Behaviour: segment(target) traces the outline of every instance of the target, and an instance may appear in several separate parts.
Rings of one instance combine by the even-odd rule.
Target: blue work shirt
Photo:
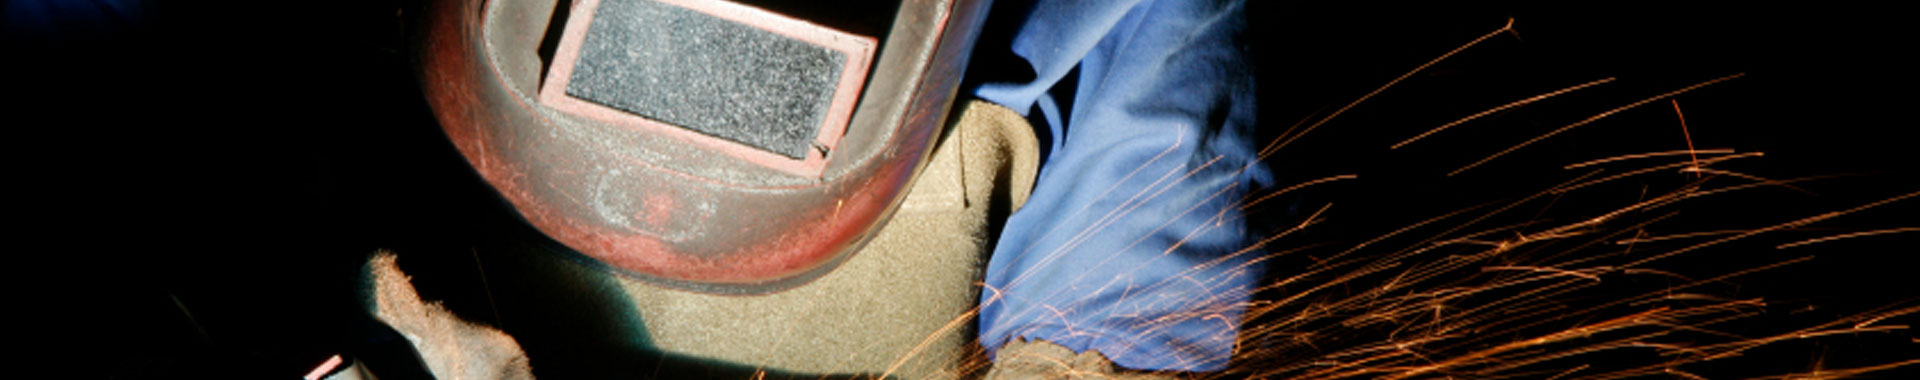
[[[1255,86],[1242,35],[1247,23],[1243,1],[1165,0],[1107,1],[1040,1],[1033,3],[1023,22],[996,25],[1017,25],[1009,46],[986,41],[975,50],[1006,49],[1032,67],[1032,80],[997,81],[991,77],[973,93],[1026,115],[1049,146],[1032,197],[1006,223],[990,259],[981,298],[980,339],[991,353],[1015,337],[1046,340],[1079,351],[1097,349],[1119,366],[1143,370],[1210,371],[1224,369],[1231,357],[1243,311],[1263,268],[1254,260],[1263,253],[1246,248],[1258,237],[1250,235],[1238,207],[1251,190],[1271,183],[1271,175],[1259,161],[1252,133],[1256,125]],[[1006,1],[995,6],[1030,6]]]

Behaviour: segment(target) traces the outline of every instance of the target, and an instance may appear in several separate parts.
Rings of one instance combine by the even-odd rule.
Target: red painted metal
[[[986,4],[982,2],[947,0],[908,0],[903,4],[863,91],[831,156],[814,176],[768,166],[712,146],[692,145],[671,136],[630,128],[541,103],[535,95],[544,64],[536,53],[552,1],[450,0],[431,4],[421,46],[421,81],[442,128],[470,164],[535,228],[568,247],[633,277],[690,290],[730,294],[771,292],[801,284],[832,269],[854,252],[889,217],[926,156],[944,121]]]

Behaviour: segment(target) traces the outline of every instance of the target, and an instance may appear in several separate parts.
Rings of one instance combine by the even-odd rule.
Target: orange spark
[[[1421,139],[1438,132],[1487,115],[1535,102],[1566,93],[1613,81],[1615,78],[1609,77],[1531,97],[1473,114],[1430,130],[1390,146],[1390,150],[1395,149]]]
[[[1742,173],[1702,167],[1695,165],[1682,170],[1683,172],[1706,173],[1729,176],[1751,180],[1761,183],[1783,187],[1792,190],[1810,195],[1817,195],[1810,191],[1790,184],[1786,182],[1771,179]]]
[[[1836,379],[1852,377],[1866,373],[1882,371],[1896,368],[1920,364],[1920,359],[1913,359],[1904,361],[1871,366],[1842,369],[1824,369],[1806,373],[1792,374],[1781,376],[1771,376],[1751,378],[1747,380],[1779,378],[1786,379],[1806,379],[1810,380],[1817,379]]]
[[[1896,228],[1868,231],[1850,233],[1830,236],[1779,245],[1774,248],[1778,249],[1782,249],[1811,244],[1835,240],[1857,237],[1896,233],[1920,231],[1920,227],[1907,227],[1905,228]]]
[[[1514,270],[1518,270],[1549,273],[1572,276],[1595,281],[1600,281],[1600,277],[1581,272],[1548,267],[1526,266],[1490,266],[1483,268],[1483,271]]]
[[[1277,138],[1259,152],[1258,156],[1263,159],[1306,134],[1363,102],[1375,96],[1389,88],[1426,69],[1488,39],[1503,33],[1518,33],[1512,28],[1514,20],[1510,18],[1506,24],[1500,28],[1468,42],[1436,58],[1409,71],[1349,103],[1296,133],[1291,128],[1281,134],[1282,138]]]
[[[1683,131],[1683,136],[1688,147],[1687,151],[1692,152],[1695,150],[1685,119],[1680,107],[1677,102],[1677,99],[1670,99]],[[1699,168],[1697,155],[1691,155],[1690,155],[1695,163],[1694,168]],[[1695,172],[1696,178],[1700,175]]]
[[[1920,192],[1914,192],[1874,202],[1868,204],[1845,210],[1826,213],[1758,229],[1753,231],[1726,238],[1716,240],[1687,247],[1681,249],[1635,261],[1622,267],[1635,267],[1656,260],[1703,248],[1709,246],[1749,237],[1766,232],[1788,228],[1797,227],[1853,213],[1863,210],[1907,199],[1916,196],[1920,196]]]
[[[1504,150],[1449,173],[1448,176],[1453,176],[1524,147],[1579,126],[1585,125],[1627,110],[1655,101],[1668,98],[1711,85],[1742,77],[1745,73],[1740,73],[1707,81],[1638,101],[1603,112],[1526,141]]]
[[[1692,150],[1694,149],[1621,155],[1588,161],[1567,165],[1562,169],[1571,169],[1624,160],[1686,154],[1694,157],[1697,162],[1697,154],[1728,154],[1735,153],[1735,149],[1722,149],[1714,149]]]

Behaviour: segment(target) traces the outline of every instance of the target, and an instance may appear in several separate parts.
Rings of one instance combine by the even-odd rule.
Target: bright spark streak
[[[1531,97],[1477,113],[1440,126],[1393,145],[1389,149],[1396,149],[1444,130],[1484,116],[1542,100],[1559,95],[1593,86],[1610,82],[1616,79],[1610,77]]]
[[[1772,379],[1776,378],[1783,379],[1799,380],[1836,379],[1852,377],[1866,373],[1882,371],[1902,367],[1920,364],[1920,359],[1912,359],[1910,360],[1879,365],[1842,369],[1824,369],[1806,373],[1792,374],[1781,376],[1777,375],[1751,378],[1746,380]]]
[[[1584,125],[1645,104],[1675,96],[1704,87],[1741,77],[1746,74],[1741,73],[1715,79],[1689,86],[1673,91],[1638,101],[1597,114],[1588,118],[1526,141],[1492,155],[1449,173],[1449,177],[1481,165],[1487,162],[1576,127]]]
[[[1649,237],[1639,237],[1616,241],[1615,244],[1622,245],[1687,238],[1705,236],[1709,236],[1726,235],[1751,232],[1751,229],[1731,229],[1727,230],[1720,230],[1686,233]]]
[[[1257,198],[1247,202],[1243,202],[1239,209],[1243,210],[1252,207],[1277,196],[1306,187],[1319,184],[1341,180],[1355,179],[1358,176],[1349,174],[1322,178],[1309,181],[1263,195]]]
[[[1783,249],[1805,245],[1835,240],[1867,236],[1920,231],[1920,227],[1908,227],[1904,228],[1896,228],[1868,231],[1858,232],[1824,237],[1780,245],[1775,247],[1777,249]]]
[[[1753,231],[1726,238],[1714,240],[1662,254],[1656,255],[1632,262],[1621,267],[1636,267],[1652,261],[1696,250],[1718,244],[1749,237],[1762,233],[1788,228],[1797,227],[1845,215],[1918,196],[1920,196],[1920,192],[1914,192],[1874,202],[1868,204],[1845,210],[1826,213],[1758,229]]]
[[[1145,162],[1139,165],[1095,197],[1097,199],[1102,199],[1117,189],[1123,184],[1130,182],[1133,177],[1162,158],[1175,151],[1182,145],[1184,137],[1177,135],[1174,143]],[[1047,237],[1053,235],[1064,224],[1055,224],[1012,258],[1017,260],[1028,254],[1042,241]],[[1075,210],[1067,219],[1075,219],[1089,210],[1095,203],[1090,202]],[[996,296],[981,304],[986,304],[998,299],[998,293]]]
[[[1483,271],[1516,270],[1537,272],[1550,273],[1577,277],[1594,281],[1600,281],[1599,277],[1594,275],[1575,271],[1548,267],[1526,266],[1491,266],[1483,268]]]
[[[1764,152],[1750,152],[1752,153],[1737,154],[1710,159],[1703,163],[1690,164],[1685,162],[1651,167],[1631,171],[1573,185],[1559,187],[1550,191],[1557,193],[1564,193],[1577,189],[1639,175],[1673,168],[1696,167],[1700,165],[1708,165],[1735,159],[1764,156]]]
[[[1668,156],[1673,155],[1692,155],[1697,162],[1697,154],[1728,154],[1735,153],[1735,149],[1716,148],[1718,149],[1686,150],[1681,150],[1632,154],[1610,157],[1577,163],[1564,166],[1563,169],[1572,169],[1589,166],[1618,161],[1634,159]]]
[[[1695,150],[1686,121],[1680,107],[1677,102],[1677,99],[1670,99],[1683,131],[1683,136],[1687,145],[1689,153]],[[1694,168],[1699,168],[1697,155],[1689,154],[1695,163]],[[1699,176],[1696,172],[1696,178]]]
[[[1854,328],[1858,329],[1867,327],[1873,324],[1886,319],[1920,312],[1920,306],[1916,306],[1893,311],[1873,317],[1854,325]]]
[[[1810,195],[1817,195],[1810,191],[1790,184],[1782,181],[1736,172],[1701,167],[1696,164],[1682,170],[1683,172],[1706,173],[1735,177],[1754,181],[1760,183],[1782,187]]]
[[[979,313],[979,307],[974,307],[947,323],[925,338],[906,353],[898,358],[881,374],[880,378],[888,378],[911,358],[915,357],[933,343],[937,338],[956,331],[967,322],[972,320]]]
[[[1563,377],[1582,370],[1589,368],[1590,365],[1584,364],[1579,366],[1562,372],[1552,377],[1547,378],[1546,380],[1556,380]]]
[[[1360,97],[1296,133],[1290,129],[1282,134],[1283,138],[1277,138],[1259,152],[1258,156],[1263,159],[1327,122],[1336,118],[1345,112],[1416,74],[1428,68],[1486,40],[1503,33],[1518,33],[1512,28],[1514,20],[1510,18],[1505,25],[1498,29],[1466,43],[1430,61],[1415,68]]]

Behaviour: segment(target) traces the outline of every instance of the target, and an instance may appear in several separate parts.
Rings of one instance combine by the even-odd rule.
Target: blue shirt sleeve
[[[1255,121],[1254,80],[1241,35],[1246,26],[1244,1],[1170,0],[1104,1],[1041,0],[1033,5],[1011,40],[1012,53],[1033,66],[1031,82],[988,82],[975,90],[977,96],[1024,113],[1052,141],[1030,200],[1007,221],[990,258],[981,299],[979,338],[991,353],[1014,337],[1045,340],[1079,351],[1097,349],[1119,366],[1143,370],[1210,371],[1224,369],[1230,358],[1245,305],[1263,268],[1254,259],[1263,253],[1243,250],[1253,241],[1237,207],[1251,189],[1271,183],[1271,175],[1259,161],[1252,138]],[[982,45],[978,49],[1003,49],[1007,47]]]

